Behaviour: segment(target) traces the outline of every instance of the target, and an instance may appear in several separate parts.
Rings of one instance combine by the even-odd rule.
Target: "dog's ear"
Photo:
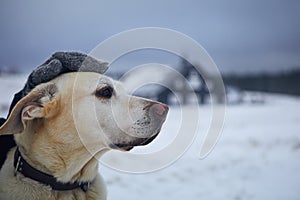
[[[28,121],[38,118],[46,118],[52,116],[55,109],[51,109],[54,107],[57,107],[59,98],[57,96],[57,86],[53,83],[46,83],[39,85],[35,88],[27,95],[19,101],[13,109],[10,115],[7,120],[0,128],[0,135],[7,134],[12,134],[21,133],[26,127]]]

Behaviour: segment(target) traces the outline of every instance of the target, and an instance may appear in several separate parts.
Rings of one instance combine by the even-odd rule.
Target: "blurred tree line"
[[[272,74],[268,73],[255,74],[245,75],[224,75],[223,78],[225,85],[232,86],[239,88],[242,90],[257,91],[280,93],[295,95],[300,95],[300,69],[295,69],[283,72],[273,73]]]
[[[0,76],[2,75],[15,74],[19,74],[20,72],[19,68],[15,66],[9,66],[11,67],[5,66],[0,66]]]

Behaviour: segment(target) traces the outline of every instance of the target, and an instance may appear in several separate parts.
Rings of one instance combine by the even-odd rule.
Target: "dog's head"
[[[23,145],[40,146],[47,145],[56,145],[60,148],[67,146],[72,149],[71,145],[77,149],[84,145],[96,152],[100,149],[112,149],[129,150],[136,146],[148,144],[157,136],[166,118],[168,107],[161,103],[126,94],[125,90],[119,82],[115,81],[108,77],[100,74],[87,72],[80,72],[76,73],[68,73],[60,76],[46,83],[39,85],[35,88],[26,96],[18,102],[5,124],[0,129],[0,134],[10,134],[21,133],[16,138],[17,143],[27,142]]]

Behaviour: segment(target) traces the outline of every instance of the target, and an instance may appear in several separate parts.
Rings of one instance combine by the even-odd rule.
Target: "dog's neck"
[[[64,164],[65,164],[62,159],[61,162],[57,161],[57,160],[53,162],[60,166],[63,166],[65,167],[54,171],[53,167],[45,165],[45,164],[35,159],[33,159],[25,153],[20,153],[22,154],[24,159],[29,165],[42,172],[53,176],[59,181],[64,183],[71,182],[92,182],[96,176],[98,172],[98,161],[96,158],[92,157],[81,163],[72,163],[68,166],[64,166]],[[20,152],[25,152],[22,147],[18,147]],[[77,156],[73,154],[73,159],[77,161]],[[97,155],[102,154],[100,151]]]
[[[72,190],[80,188],[85,192],[87,192],[92,182],[88,181],[89,182],[77,182],[79,181],[74,182],[70,182],[64,183],[57,181],[57,179],[53,176],[40,171],[31,166],[23,157],[19,150],[19,148],[17,147],[14,154],[14,165],[15,169],[14,170],[14,175],[16,176],[18,172],[22,174],[26,177],[36,181],[42,184],[50,186],[53,190],[60,191]]]
[[[33,127],[29,127],[31,131],[26,131],[23,133],[15,135],[15,139],[21,153],[26,161],[33,167],[42,172],[49,174],[53,176],[59,181],[64,183],[69,182],[91,182],[96,176],[98,172],[98,162],[97,158],[101,157],[107,150],[102,150],[95,152],[93,156],[81,142],[78,138],[74,139],[69,143],[65,143],[61,141],[52,141],[51,133],[50,133],[44,129],[43,132],[41,132]],[[60,132],[59,134],[67,137],[69,133]],[[69,138],[65,138],[66,142]]]

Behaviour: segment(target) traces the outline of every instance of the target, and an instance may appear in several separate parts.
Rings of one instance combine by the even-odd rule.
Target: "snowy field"
[[[264,200],[268,199],[275,200],[300,200],[300,194],[300,98],[277,95],[264,95],[265,103],[261,104],[244,103],[237,105],[229,105],[226,109],[226,118],[222,136],[212,152],[203,160],[198,159],[201,143],[200,139],[203,135],[209,124],[210,109],[208,105],[200,107],[200,124],[198,136],[187,152],[176,162],[165,168],[155,172],[143,174],[129,174],[113,170],[101,164],[99,170],[107,184],[108,200],[122,199],[127,200],[134,200],[138,199],[149,200],[159,199],[164,200],[201,200],[218,200],[223,199],[228,200]],[[0,77],[0,116],[5,116],[13,94],[23,87],[26,77]],[[166,144],[171,140],[178,127],[181,110],[177,107],[172,107],[165,125],[159,137],[145,151],[151,151],[162,144]],[[195,112],[195,107],[191,106],[182,107],[186,112]],[[133,152],[143,152],[143,148],[139,148]]]

